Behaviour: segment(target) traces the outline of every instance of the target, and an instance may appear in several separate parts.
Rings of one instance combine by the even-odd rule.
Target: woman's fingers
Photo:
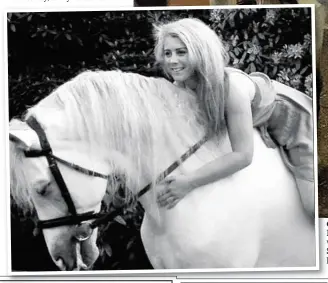
[[[172,195],[171,191],[166,189],[164,189],[164,190],[158,193],[157,196],[157,200],[164,200]]]
[[[163,181],[165,183],[169,183],[175,180],[177,178],[174,176],[170,176],[166,177]]]
[[[176,201],[177,199],[177,197],[169,193],[167,193],[163,195],[157,197],[157,203],[158,203],[160,207],[166,207],[170,205]]]
[[[166,187],[158,192],[157,197],[157,203],[158,203],[160,207],[167,207],[172,205],[170,204],[177,203],[175,202],[177,198],[173,191],[169,188],[168,187],[168,186],[171,182],[175,180],[175,178],[173,177],[168,177],[159,185],[165,185]]]
[[[177,198],[175,199],[171,202],[168,204],[166,208],[169,209],[173,208],[173,207],[181,200]]]
[[[166,206],[166,205],[174,200],[174,197],[170,195],[166,195],[165,197],[158,198],[157,201],[161,206]]]

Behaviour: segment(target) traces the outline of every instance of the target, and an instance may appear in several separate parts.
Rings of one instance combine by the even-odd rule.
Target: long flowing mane
[[[83,140],[89,141],[90,153],[96,148],[101,148],[106,155],[114,150],[121,153],[132,161],[135,170],[126,172],[127,186],[132,190],[140,187],[142,179],[155,180],[162,169],[173,161],[159,160],[164,157],[161,151],[166,148],[168,152],[168,157],[178,159],[182,152],[200,139],[204,134],[202,115],[198,109],[196,96],[186,91],[181,89],[164,79],[158,78],[149,78],[136,74],[117,71],[85,71],[59,87],[27,112],[25,118],[33,114],[44,127],[48,135],[72,141]],[[20,203],[24,202],[30,207],[27,189],[28,183],[19,167],[23,168],[23,158],[18,149],[12,146],[11,153],[15,168],[11,169],[11,180],[14,185],[11,190],[13,198]],[[119,170],[127,170],[127,168],[119,168]]]

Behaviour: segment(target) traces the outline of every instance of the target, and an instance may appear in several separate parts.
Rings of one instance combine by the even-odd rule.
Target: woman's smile
[[[191,64],[187,47],[185,45],[179,38],[171,36],[165,37],[164,46],[164,67],[166,71],[176,82],[183,83],[192,77],[194,73],[194,70]]]

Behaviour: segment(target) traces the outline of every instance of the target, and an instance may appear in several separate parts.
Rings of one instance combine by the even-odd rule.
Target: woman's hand
[[[160,185],[164,185],[164,187],[157,195],[157,202],[159,205],[161,207],[169,209],[174,207],[181,199],[191,191],[193,190],[193,187],[191,183],[186,176],[182,175],[178,175],[180,176],[175,176],[167,177],[164,181],[160,183]]]

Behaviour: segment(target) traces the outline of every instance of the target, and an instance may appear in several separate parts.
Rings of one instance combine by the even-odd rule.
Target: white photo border
[[[313,83],[313,102],[314,144],[315,184],[315,202],[316,210],[315,223],[316,245],[316,263],[314,267],[307,267],[251,268],[243,268],[197,269],[180,269],[158,270],[122,270],[90,271],[83,271],[83,275],[135,275],[140,276],[146,274],[160,276],[164,274],[171,276],[188,273],[203,273],[240,272],[295,271],[304,271],[319,270],[319,239],[318,204],[318,180],[317,131],[316,102],[316,85]],[[83,11],[114,11],[157,10],[200,10],[205,9],[209,10],[218,9],[254,9],[281,8],[285,9],[292,8],[311,8],[312,34],[312,66],[313,82],[317,81],[316,80],[315,18],[315,4],[281,5],[262,5],[258,6],[250,5],[237,6],[239,5],[209,6],[181,6],[159,7],[111,7],[104,7],[105,5],[100,3],[100,5],[92,8],[88,7],[77,8],[73,6],[68,5],[64,8],[55,8],[45,5],[41,8],[37,7],[28,7],[23,9],[15,7],[5,11],[4,22],[4,32],[5,36],[4,41],[4,46],[7,46],[7,24],[6,13],[24,12]],[[34,272],[12,271],[11,264],[11,254],[10,250],[11,244],[10,221],[10,209],[9,174],[8,169],[6,173],[7,211],[7,222],[9,226],[7,230],[8,247],[8,274],[11,276],[46,276],[81,275],[81,271],[50,271]],[[5,86],[6,90],[5,95],[5,103],[6,124],[5,128],[7,137],[9,132],[7,120],[9,116],[8,103],[8,51],[5,47]],[[8,155],[9,141],[5,140],[6,150],[6,167],[9,168],[9,157]]]

